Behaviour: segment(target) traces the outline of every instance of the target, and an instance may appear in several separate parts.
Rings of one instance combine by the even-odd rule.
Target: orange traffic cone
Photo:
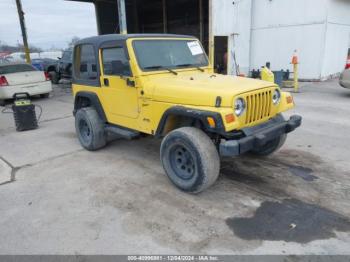
[[[298,59],[297,50],[294,50],[294,54],[293,55],[291,64],[295,64],[293,65],[298,64]]]

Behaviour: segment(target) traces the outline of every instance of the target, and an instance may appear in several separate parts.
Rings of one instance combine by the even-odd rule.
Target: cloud
[[[29,44],[35,45],[44,48],[50,48],[52,47],[63,48],[67,47],[67,44],[73,36],[77,36],[81,38],[97,34],[96,21],[94,6],[89,3],[83,3],[60,0],[22,0],[23,11],[25,12],[25,19],[27,30]],[[15,0],[0,0],[0,7],[1,12],[0,21],[0,40],[8,44],[15,44],[22,41],[17,10]]]

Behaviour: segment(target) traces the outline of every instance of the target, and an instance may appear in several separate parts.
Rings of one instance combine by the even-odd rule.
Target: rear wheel
[[[170,180],[179,188],[184,191],[192,193],[199,193],[212,185],[218,177],[220,168],[220,159],[215,146],[208,136],[204,132],[199,129],[191,127],[182,127],[171,132],[163,139],[160,150],[161,160],[165,171]]]
[[[55,72],[55,71],[51,71],[47,73],[51,76],[50,77],[52,84],[58,84],[59,82],[59,77],[58,73]]]
[[[106,145],[106,136],[104,128],[104,124],[95,109],[91,107],[85,107],[87,108],[82,108],[78,110],[75,116],[75,126],[77,135],[82,146],[86,149],[90,151],[94,151],[100,149]]]

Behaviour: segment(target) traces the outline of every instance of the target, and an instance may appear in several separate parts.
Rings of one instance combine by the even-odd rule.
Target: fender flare
[[[83,106],[80,103],[80,98],[84,98],[89,100],[90,102],[90,104],[89,105],[94,107],[96,110],[98,114],[104,122],[107,122],[107,119],[104,110],[100,101],[96,93],[93,92],[81,91],[75,95],[74,104],[74,108],[73,113],[74,117],[78,109],[79,109]]]
[[[200,121],[204,127],[205,131],[213,133],[224,134],[225,132],[225,128],[220,114],[216,112],[207,111],[189,108],[181,106],[175,106],[166,110],[163,115],[159,123],[156,131],[155,136],[159,137],[161,136],[169,116],[184,116],[192,118]],[[214,128],[209,125],[207,121],[207,117],[212,117],[215,121],[216,125]]]

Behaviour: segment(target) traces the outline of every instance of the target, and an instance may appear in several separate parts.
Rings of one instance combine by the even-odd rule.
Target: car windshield
[[[70,51],[64,51],[62,57],[63,60],[72,60],[72,52]]]
[[[149,71],[179,68],[208,66],[208,62],[207,57],[199,41],[191,39],[191,40],[165,40],[134,40],[133,45],[138,63],[141,69],[145,71]]]
[[[8,74],[21,72],[36,71],[36,69],[32,66],[28,64],[15,64],[11,65],[1,65],[0,68],[0,74]]]

